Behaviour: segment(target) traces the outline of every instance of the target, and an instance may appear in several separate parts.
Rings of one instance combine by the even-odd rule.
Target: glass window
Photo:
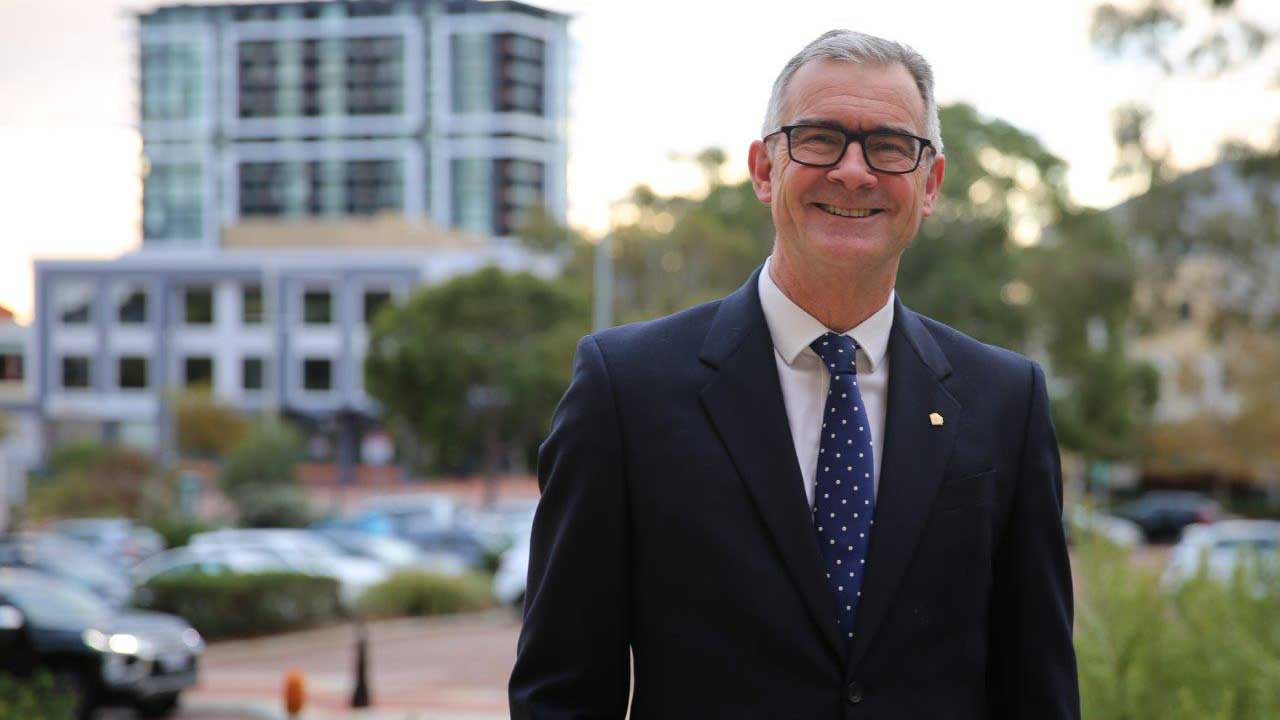
[[[21,351],[15,350],[5,350],[0,352],[0,382],[21,382],[24,377],[24,357]]]
[[[123,324],[136,324],[145,323],[147,319],[147,291],[141,287],[131,285],[124,288],[118,297],[118,309],[117,320]]]
[[[331,359],[313,358],[304,359],[303,368],[303,386],[306,391],[327,391],[332,389],[332,363]]]
[[[205,356],[192,356],[184,359],[184,382],[186,387],[213,387],[213,361],[211,357]]]
[[[345,89],[344,94],[347,114],[355,116],[397,114],[403,112],[403,61],[404,49],[403,37],[398,36],[347,38],[345,46]]]
[[[203,97],[202,78],[199,46],[192,42],[144,42],[141,49],[141,88],[142,116],[144,121],[172,121],[193,119],[201,116]]]
[[[86,356],[64,356],[62,360],[62,387],[72,389],[80,389],[89,388],[91,384],[91,365],[90,358]]]
[[[118,386],[123,389],[144,389],[148,386],[147,369],[148,363],[146,357],[136,356],[128,356],[119,358],[118,377]]]
[[[202,169],[199,163],[172,163],[152,162],[144,178],[143,213],[143,233],[146,240],[194,240],[202,237],[202,203],[204,195]]]
[[[184,296],[184,317],[187,324],[203,325],[212,324],[214,320],[213,295],[212,288],[205,286],[186,288]]]
[[[309,324],[328,324],[332,322],[332,300],[331,293],[326,290],[309,290],[304,293],[304,323]]]
[[[264,389],[264,360],[260,357],[244,357],[242,364],[242,385],[244,390],[255,391]]]
[[[390,304],[391,300],[391,292],[384,290],[369,290],[364,293],[364,301],[363,316],[365,324],[371,324],[380,310]]]
[[[90,322],[92,315],[91,310],[94,300],[94,286],[89,282],[60,282],[55,289],[55,305],[59,318],[63,324],[86,324]]]
[[[455,113],[489,112],[492,108],[493,53],[489,35],[478,33],[452,34],[450,48],[454,75],[452,79],[452,108]]]
[[[492,216],[494,205],[494,198],[491,188],[491,174],[494,162],[487,158],[456,158],[451,161],[452,186],[452,206],[453,224],[458,229],[484,236],[493,232]]]
[[[263,322],[264,316],[263,293],[260,285],[245,285],[242,291],[242,323],[248,325],[257,325]]]
[[[239,42],[237,49],[238,61],[239,117],[244,119],[277,117],[280,113],[279,103],[281,42],[268,40]]]
[[[286,163],[274,161],[268,162],[245,162],[240,164],[238,174],[240,215],[245,216],[278,216],[286,214],[286,188],[293,173]]]

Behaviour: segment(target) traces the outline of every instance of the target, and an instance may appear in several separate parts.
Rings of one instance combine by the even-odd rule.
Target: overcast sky
[[[940,102],[966,101],[1033,134],[1070,164],[1069,187],[1077,202],[1104,207],[1123,199],[1127,191],[1108,180],[1114,159],[1109,120],[1112,107],[1131,98],[1154,104],[1178,163],[1187,169],[1206,163],[1226,136],[1267,140],[1280,114],[1280,101],[1261,73],[1211,82],[1163,82],[1150,70],[1104,61],[1088,44],[1091,0],[882,3],[793,0],[781,2],[658,0],[540,0],[532,3],[573,14],[570,114],[569,217],[571,224],[598,232],[607,226],[609,206],[643,181],[663,193],[697,191],[699,176],[691,164],[675,158],[714,145],[729,151],[731,178],[745,177],[745,149],[758,132],[771,81],[785,60],[818,34],[833,27],[855,29],[904,41],[923,53],[934,65]],[[27,319],[32,305],[32,257],[109,257],[138,246],[140,195],[134,13],[161,4],[136,0],[0,0],[0,302]],[[1244,0],[1240,3],[1273,27],[1280,26],[1280,2]]]

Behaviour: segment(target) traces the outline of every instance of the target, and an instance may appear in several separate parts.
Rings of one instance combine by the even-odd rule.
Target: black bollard
[[[354,689],[351,701],[351,708],[362,708],[369,707],[371,703],[368,680],[367,645],[367,632],[363,619],[357,619],[355,624],[356,634],[356,661],[355,670],[356,676]]]

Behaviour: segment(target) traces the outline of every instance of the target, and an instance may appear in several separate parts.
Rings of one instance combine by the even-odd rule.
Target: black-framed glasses
[[[789,125],[765,136],[765,140],[778,133],[787,137],[789,157],[798,164],[814,167],[833,167],[841,162],[850,143],[859,142],[867,166],[874,171],[889,174],[904,174],[912,172],[919,166],[926,148],[933,147],[928,139],[896,131],[875,131],[864,133],[847,132],[839,128],[816,125]]]

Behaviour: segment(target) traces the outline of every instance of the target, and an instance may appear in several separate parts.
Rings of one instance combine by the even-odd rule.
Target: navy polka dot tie
[[[815,527],[826,568],[826,575],[837,600],[837,625],[846,640],[852,639],[865,571],[874,510],[874,468],[873,447],[867,413],[859,392],[855,358],[857,345],[849,336],[827,333],[810,344],[832,377],[823,416],[813,507]]]

